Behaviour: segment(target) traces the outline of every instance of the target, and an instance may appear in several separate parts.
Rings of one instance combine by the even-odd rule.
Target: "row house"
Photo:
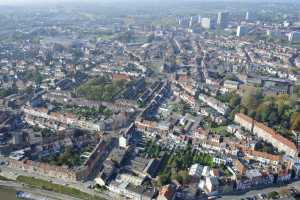
[[[98,131],[102,130],[100,124],[96,124],[92,122],[83,120],[78,120],[76,116],[70,113],[60,114],[62,113],[52,112],[50,113],[48,109],[44,108],[35,109],[30,107],[25,107],[24,106],[23,111],[27,116],[32,116],[58,122],[64,124],[72,126],[76,126],[81,128],[86,129]]]
[[[158,126],[157,123],[151,121],[143,120],[141,121],[136,121],[135,124],[135,128],[136,126],[137,130],[142,131],[146,133],[150,133],[150,134],[154,132],[159,134],[162,135],[167,135],[171,132],[171,128],[170,127]]]
[[[198,98],[210,107],[214,109],[219,113],[223,115],[226,115],[228,112],[229,111],[229,107],[225,104],[212,97],[209,97],[203,94],[200,94]]]

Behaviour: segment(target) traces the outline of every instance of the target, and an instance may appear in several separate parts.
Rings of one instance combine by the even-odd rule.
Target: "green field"
[[[91,195],[74,188],[69,187],[57,184],[52,183],[44,180],[38,179],[32,177],[22,176],[18,176],[17,179],[17,181],[28,185],[33,187],[41,189],[55,192],[71,196],[77,198],[85,200],[104,200],[104,199],[99,197],[93,196]]]
[[[113,101],[114,96],[118,94],[124,89],[126,85],[126,81],[112,81],[110,78],[106,77],[99,77],[96,79],[92,79],[76,88],[76,94],[79,96],[84,97],[90,100],[103,101]]]
[[[114,39],[115,36],[113,35],[103,35],[105,34],[97,36],[97,41],[104,40],[105,41],[109,41],[113,39]]]
[[[9,181],[11,180],[5,177],[0,175],[0,180],[5,181]]]

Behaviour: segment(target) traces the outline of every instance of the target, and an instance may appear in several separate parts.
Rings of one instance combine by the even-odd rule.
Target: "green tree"
[[[291,130],[299,130],[300,128],[300,113],[298,112],[296,112],[292,114],[290,121],[291,126]]]
[[[4,89],[5,88],[0,88],[0,98],[3,98],[9,96],[11,94],[10,90]]]
[[[236,106],[240,105],[241,101],[241,100],[240,96],[236,95],[235,95],[231,97],[229,101],[229,105],[231,108],[235,108]]]
[[[277,124],[279,119],[277,112],[273,110],[269,115],[268,119],[270,127],[271,126],[273,126]]]
[[[256,108],[259,104],[262,98],[262,94],[261,90],[255,89],[248,89],[243,95],[241,100],[241,104],[250,112]]]
[[[170,178],[170,174],[163,174],[159,176],[158,182],[160,186],[166,185],[170,183],[171,179]]]
[[[275,199],[279,198],[279,193],[275,191],[270,192],[267,196],[268,196],[268,199]]]
[[[258,106],[256,110],[256,114],[257,118],[259,118],[261,121],[266,122],[268,121],[269,115],[272,112],[273,106],[271,102],[264,102],[262,103]]]
[[[182,170],[178,172],[178,176],[177,178],[178,182],[180,182],[182,184],[187,184],[191,181],[191,177],[189,175],[187,170]]]

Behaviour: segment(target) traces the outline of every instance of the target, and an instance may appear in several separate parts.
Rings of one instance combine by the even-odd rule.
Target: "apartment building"
[[[280,151],[284,151],[288,156],[295,157],[298,152],[298,150],[295,144],[291,141],[287,139],[279,134],[274,130],[272,128],[268,127],[262,123],[258,122],[251,118],[241,113],[237,113],[235,116],[234,121],[239,124],[247,130],[250,131],[259,137],[266,141],[270,143]]]

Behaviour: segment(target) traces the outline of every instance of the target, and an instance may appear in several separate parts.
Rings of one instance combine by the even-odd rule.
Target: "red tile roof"
[[[169,200],[171,200],[173,198],[175,190],[174,192],[174,190],[172,186],[170,185],[165,185],[167,186],[163,186],[160,191],[159,194],[159,196],[162,196]]]
[[[262,123],[256,121],[250,117],[242,113],[237,113],[236,116],[240,118],[241,118],[247,122],[252,123],[254,124],[254,128],[258,128],[263,130],[264,131],[277,141],[279,143],[283,144],[296,151],[297,151],[297,148],[295,144],[291,141],[277,133],[276,131],[269,127],[268,127]]]
[[[116,73],[112,74],[112,79],[117,81],[120,80],[129,80],[130,78],[128,75],[124,74],[119,74]]]
[[[245,149],[245,153],[249,154],[253,156],[259,157],[273,161],[279,161],[281,160],[281,156],[277,155],[273,155],[265,152],[256,151],[251,149]]]
[[[250,123],[254,122],[252,121],[254,120],[250,117],[242,113],[237,113],[236,116],[243,119],[244,120]]]
[[[257,122],[255,121],[254,123],[256,127],[257,127],[263,130],[269,134],[270,136],[270,137],[274,138],[277,142],[282,143],[287,146],[288,146],[296,151],[297,149],[296,145],[294,144],[295,143],[282,136],[272,129],[273,128],[268,127],[262,123]]]

